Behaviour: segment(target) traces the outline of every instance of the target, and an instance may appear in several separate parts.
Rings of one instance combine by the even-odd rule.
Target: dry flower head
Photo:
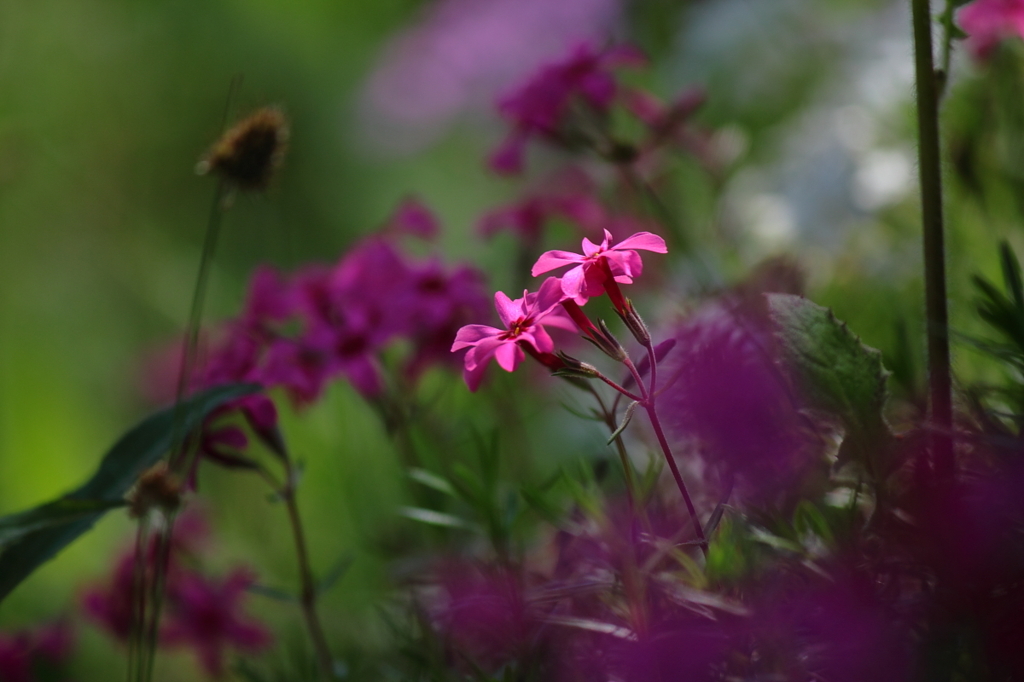
[[[181,505],[181,481],[168,467],[165,462],[160,462],[141,474],[133,490],[129,495],[129,511],[132,517],[141,518],[153,509],[172,511]]]
[[[240,190],[262,190],[267,187],[274,173],[281,164],[286,150],[289,133],[288,121],[283,112],[275,107],[264,107],[256,111],[226,131],[199,163],[196,169],[198,174],[216,173]]]

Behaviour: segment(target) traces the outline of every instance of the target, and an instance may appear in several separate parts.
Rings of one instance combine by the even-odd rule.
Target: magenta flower
[[[582,305],[590,298],[605,292],[609,271],[615,282],[629,284],[642,273],[643,265],[637,249],[667,254],[666,242],[660,237],[648,232],[640,232],[632,235],[615,246],[609,246],[613,235],[605,229],[603,242],[598,246],[585,237],[582,242],[583,254],[554,250],[542,254],[531,271],[534,277],[566,265],[577,264],[561,278],[561,284],[565,297],[574,299],[577,304]]]
[[[559,280],[553,277],[546,280],[537,293],[524,292],[523,298],[512,300],[501,291],[495,293],[495,305],[504,329],[475,324],[464,326],[458,332],[451,348],[452,352],[468,348],[464,361],[464,378],[471,391],[477,391],[489,360],[493,357],[505,371],[513,371],[525,356],[524,349],[542,354],[554,351],[554,343],[544,325],[576,331],[575,323],[563,315],[558,305],[564,298]]]
[[[60,622],[29,630],[25,630],[13,633],[0,633],[0,679],[4,682],[32,682],[42,679],[55,679],[58,669],[69,655],[73,645],[73,634],[66,623]]]
[[[598,52],[589,42],[582,42],[573,47],[567,56],[538,70],[528,81],[502,98],[497,104],[501,115],[513,124],[513,131],[492,155],[489,164],[497,172],[507,174],[520,172],[522,165],[522,157],[526,142],[534,135],[556,137],[572,107],[573,102],[579,100],[597,112],[606,112],[615,100],[618,90],[612,69],[623,66],[637,66],[646,62],[645,57],[635,48],[626,45]]]
[[[169,604],[169,622],[162,634],[162,640],[169,645],[184,645],[194,649],[204,670],[213,677],[221,677],[224,672],[224,653],[228,647],[252,653],[258,652],[269,646],[272,640],[270,633],[262,625],[242,616],[241,602],[253,580],[251,574],[243,570],[235,570],[222,581],[211,579],[194,572],[184,573],[168,590]]]
[[[440,224],[437,218],[430,209],[417,198],[409,196],[401,201],[388,221],[388,227],[396,233],[401,234],[408,234],[426,240],[430,240],[436,237],[440,231]]]
[[[1024,0],[977,0],[960,9],[957,19],[962,29],[968,34],[967,47],[976,59],[983,60],[989,56],[997,44],[1004,39],[1015,36],[1024,37]]]

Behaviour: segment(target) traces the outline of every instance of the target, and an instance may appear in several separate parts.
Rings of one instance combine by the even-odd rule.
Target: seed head
[[[275,107],[264,107],[237,123],[223,134],[198,164],[196,170],[198,174],[216,173],[238,188],[244,190],[264,190],[284,158],[289,134],[288,122],[282,111]]]
[[[141,474],[134,489],[129,495],[129,511],[132,517],[140,518],[146,515],[151,509],[159,509],[165,511],[171,511],[179,507],[181,503],[181,483],[178,477],[170,471],[165,462],[160,462]]]

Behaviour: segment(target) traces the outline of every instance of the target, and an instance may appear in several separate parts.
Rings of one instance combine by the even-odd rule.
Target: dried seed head
[[[280,109],[273,107],[266,107],[258,110],[229,129],[214,145],[198,164],[196,170],[198,174],[216,173],[241,190],[264,190],[283,159],[289,135],[288,121]]]
[[[152,509],[171,511],[179,507],[181,503],[181,483],[178,477],[170,471],[165,462],[160,462],[141,474],[134,489],[129,495],[129,511],[132,517],[139,518],[144,516]]]

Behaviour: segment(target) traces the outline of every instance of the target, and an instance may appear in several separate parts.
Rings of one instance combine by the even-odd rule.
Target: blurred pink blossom
[[[493,171],[503,174],[515,174],[523,171],[525,144],[534,136],[557,140],[560,130],[566,126],[573,102],[582,101],[592,110],[601,113],[609,110],[619,91],[612,69],[624,66],[638,66],[646,63],[646,58],[637,48],[625,45],[598,50],[591,42],[583,41],[572,46],[567,55],[540,68],[525,81],[501,97],[498,102],[499,113],[512,125],[512,130],[491,156],[489,164]]]
[[[225,673],[224,658],[227,649],[237,649],[247,653],[258,653],[270,646],[272,639],[270,632],[261,624],[245,616],[242,611],[242,603],[247,589],[254,581],[253,576],[245,570],[236,569],[222,580],[210,578],[194,572],[186,572],[168,586],[168,623],[161,635],[162,642],[168,645],[186,646],[194,650],[204,670],[213,677],[220,677]]]
[[[434,136],[456,115],[470,108],[488,109],[497,94],[538,67],[543,61],[564,51],[567,46],[583,40],[607,41],[621,14],[622,0],[443,0],[430,5],[416,24],[395,36],[388,44],[366,84],[362,99],[362,128],[378,147],[393,151],[411,151]]]
[[[967,47],[976,59],[983,60],[988,57],[999,42],[1010,37],[1024,37],[1024,0],[976,0],[958,11],[957,20],[962,29],[968,34]]]
[[[0,633],[0,679],[4,682],[32,682],[55,679],[53,675],[69,655],[74,643],[74,637],[67,623],[60,622],[13,633]],[[37,676],[37,672],[45,676]]]

